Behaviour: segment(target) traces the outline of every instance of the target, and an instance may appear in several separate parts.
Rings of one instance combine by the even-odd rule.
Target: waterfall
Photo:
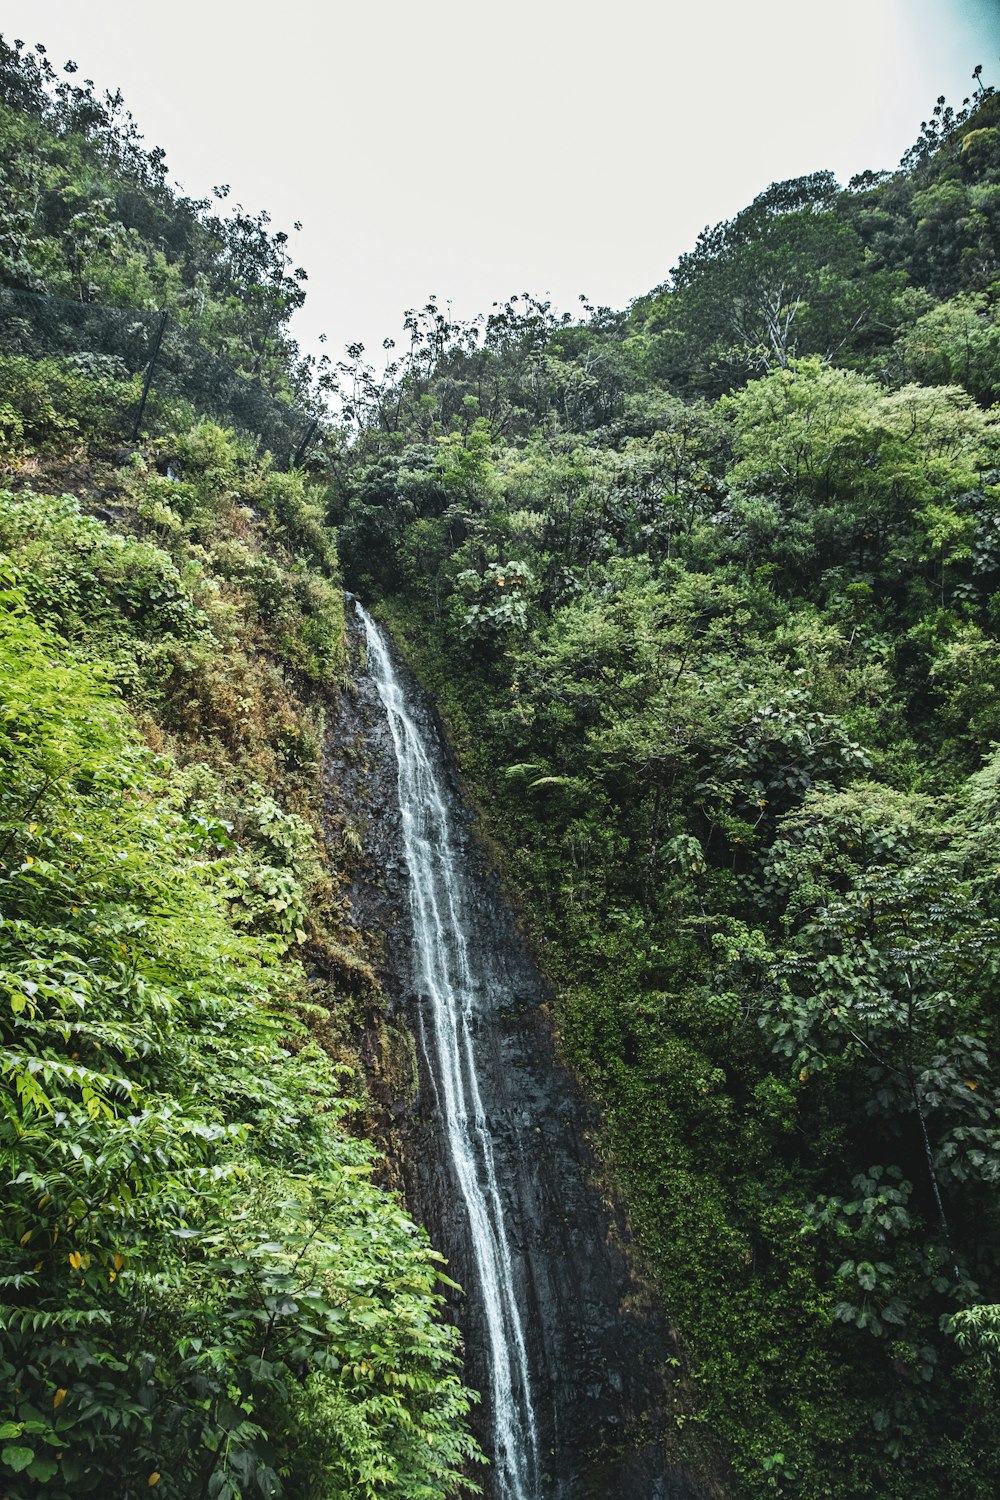
[[[367,612],[355,600],[355,608],[365,631],[370,671],[387,716],[398,767],[398,792],[413,925],[413,976],[418,995],[420,1040],[442,1118],[454,1178],[467,1218],[483,1312],[489,1363],[489,1394],[493,1433],[493,1490],[496,1500],[538,1500],[540,1483],[538,1441],[522,1316],[516,1295],[514,1269],[495,1166],[492,1141],[481,1098],[474,1042],[479,986],[469,948],[465,882],[449,818],[446,794],[395,672],[384,639]]]

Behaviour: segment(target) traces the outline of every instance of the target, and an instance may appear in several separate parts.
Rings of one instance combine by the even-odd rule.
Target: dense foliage
[[[434,1270],[425,1243],[398,1208],[370,1185],[370,1156],[340,1125],[346,1108],[330,1063],[287,1013],[289,994],[302,975],[279,961],[284,943],[246,935],[229,911],[243,862],[220,827],[193,810],[172,767],[137,746],[100,670],[72,659],[64,642],[32,619],[17,574],[10,569],[3,598],[0,832],[2,847],[3,1112],[0,1133],[4,1321],[0,1466],[8,1496],[104,1494],[150,1485],[171,1496],[438,1495],[468,1450],[454,1419],[466,1410],[452,1341],[435,1322]]]
[[[1000,741],[1000,99],[980,85],[957,114],[940,102],[899,169],[838,185],[827,172],[772,186],[732,220],[707,230],[665,283],[622,312],[587,306],[579,323],[525,294],[462,327],[434,302],[406,316],[410,343],[380,372],[354,347],[339,370],[347,431],[290,474],[200,415],[194,379],[140,452],[115,451],[140,381],[97,347],[44,357],[15,326],[0,346],[0,847],[2,996],[0,1474],[9,1499],[153,1488],[179,1496],[449,1496],[473,1456],[453,1337],[440,1326],[433,1256],[393,1198],[372,1185],[356,1039],[379,1026],[380,997],[342,888],[361,837],[322,776],[327,717],[345,665],[335,526],[351,583],[391,619],[440,701],[557,992],[560,1043],[602,1108],[604,1160],[678,1335],[683,1394],[674,1414],[689,1456],[735,1495],[919,1500],[996,1494],[1000,1132],[996,1094]],[[19,45],[0,44],[0,286],[94,307],[158,309],[282,400],[301,396],[315,377],[286,332],[305,280],[266,219],[178,197],[121,104]]]
[[[230,189],[221,184],[210,199],[190,200],[169,184],[163,150],[147,148],[119,93],[99,95],[71,61],[57,72],[41,45],[33,49],[0,41],[0,441],[46,446],[72,435],[134,441],[139,431],[168,434],[206,414],[258,437],[287,463],[317,433],[333,378],[328,357],[302,356],[289,331],[289,319],[305,298],[306,272],[294,264],[287,232],[272,229],[268,214],[226,204]],[[143,374],[153,373],[152,390],[143,391]]]
[[[341,680],[343,616],[331,544],[300,474],[275,475],[217,429],[203,425],[172,443],[169,481],[137,459],[124,471],[85,474],[116,492],[119,528],[85,514],[72,496],[1,491],[0,844],[3,1067],[0,1172],[3,1181],[0,1471],[8,1496],[81,1494],[151,1484],[175,1496],[440,1496],[451,1493],[470,1454],[454,1336],[438,1322],[438,1273],[426,1242],[392,1199],[371,1185],[372,1156],[349,1126],[363,1102],[350,1036],[379,995],[320,853],[322,697]],[[157,752],[140,745],[123,698]]]
[[[693,1455],[725,1454],[735,1494],[816,1497],[994,1495],[998,1487],[995,1367],[1000,1325],[1000,1121],[997,1104],[1000,649],[1000,388],[1000,98],[983,88],[957,115],[941,102],[898,172],[865,175],[841,190],[827,172],[773,186],[733,220],[705,232],[665,285],[620,314],[596,308],[578,325],[520,297],[473,326],[455,327],[435,303],[410,317],[411,346],[382,376],[356,358],[349,366],[357,440],[333,465],[334,507],[348,578],[384,610],[439,699],[557,989],[561,1044],[602,1106],[605,1154],[681,1339],[689,1408],[677,1416]]]
[[[73,352],[39,354],[28,323],[14,318],[3,327],[0,387],[0,1489],[9,1499],[153,1492],[188,1498],[393,1496],[437,1500],[456,1494],[475,1459],[456,1334],[441,1318],[441,1263],[384,1183],[386,1167],[364,1140],[372,1115],[357,1048],[363,1028],[381,1026],[383,1000],[342,891],[360,840],[322,771],[329,713],[345,680],[343,597],[323,489],[200,415],[194,379],[161,412],[159,440],[121,451],[121,413],[134,408],[141,382],[88,338],[101,319],[80,323]],[[146,152],[120,101],[56,76],[43,54],[0,43],[0,286],[126,309],[166,307],[181,326],[281,397],[301,396],[311,378],[285,328],[303,281],[264,216],[218,218],[167,189],[161,152]]]
[[[120,93],[98,96],[91,81],[76,82],[77,64],[69,62],[59,74],[41,46],[33,50],[0,39],[0,284],[92,303],[166,310],[244,372],[280,385],[306,375],[286,328],[289,316],[304,300],[305,271],[293,265],[285,231],[272,232],[267,212],[252,216],[239,204],[228,216],[211,211],[211,201],[184,199],[168,183],[164,151],[146,148]],[[229,196],[224,185],[214,190],[217,201]]]

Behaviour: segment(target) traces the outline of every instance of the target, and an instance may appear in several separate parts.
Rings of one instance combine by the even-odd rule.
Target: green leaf
[[[18,1445],[9,1445],[0,1450],[0,1461],[15,1473],[20,1473],[29,1467],[35,1460],[34,1450]]]
[[[58,1471],[57,1461],[49,1455],[39,1454],[27,1469],[29,1477],[40,1482],[44,1482],[52,1478]]]

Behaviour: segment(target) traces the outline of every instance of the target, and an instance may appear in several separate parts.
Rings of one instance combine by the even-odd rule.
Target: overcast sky
[[[248,210],[269,209],[278,228],[304,222],[292,248],[309,273],[309,296],[295,329],[308,348],[326,331],[331,354],[358,338],[373,352],[398,331],[403,311],[435,293],[467,317],[518,290],[550,296],[559,308],[574,308],[582,291],[595,303],[620,306],[660,282],[705,224],[733,215],[770,182],[828,167],[844,182],[860,170],[895,166],[942,92],[956,105],[972,90],[971,69],[982,62],[986,81],[1000,85],[1000,0],[529,0],[353,0],[170,0],[2,0],[0,25],[6,38],[45,43],[56,66],[71,57],[101,87],[120,87],[149,144],[165,147],[171,178],[196,197],[225,181]]]

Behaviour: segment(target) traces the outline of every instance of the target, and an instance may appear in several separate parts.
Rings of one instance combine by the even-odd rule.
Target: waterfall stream
[[[497,1175],[492,1139],[481,1096],[474,1043],[481,985],[470,951],[465,906],[465,883],[449,819],[448,801],[421,733],[410,712],[381,632],[359,603],[354,604],[365,631],[370,671],[387,715],[398,767],[398,792],[412,916],[414,978],[419,998],[419,1038],[443,1123],[452,1172],[466,1215],[484,1316],[489,1360],[489,1395],[493,1442],[493,1487],[496,1500],[537,1500],[539,1493],[539,1448],[522,1308],[518,1300],[511,1250]]]
[[[365,610],[353,600],[351,646],[367,661],[342,700],[339,727],[328,743],[325,766],[332,794],[364,828],[367,864],[350,885],[353,918],[375,938],[388,1005],[373,1058],[373,1080],[397,1150],[408,1202],[465,1292],[450,1299],[465,1342],[467,1382],[484,1396],[473,1423],[491,1465],[483,1486],[489,1500],[702,1500],[704,1493],[672,1456],[670,1370],[678,1364],[662,1310],[628,1263],[628,1227],[600,1175],[587,1139],[596,1118],[555,1053],[549,1011],[550,995],[479,841],[432,705]],[[356,754],[361,735],[369,754]]]

